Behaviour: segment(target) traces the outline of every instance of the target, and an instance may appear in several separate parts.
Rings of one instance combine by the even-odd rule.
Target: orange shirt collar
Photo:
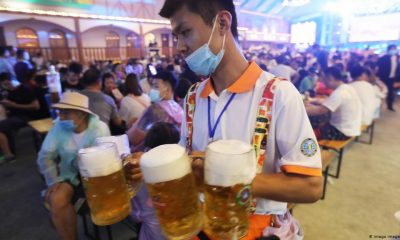
[[[254,62],[251,62],[243,74],[230,86],[229,86],[227,90],[233,93],[242,93],[247,92],[253,89],[257,81],[262,73],[262,69]],[[206,81],[205,87],[203,89],[199,97],[206,98],[214,91],[210,78],[209,77]]]

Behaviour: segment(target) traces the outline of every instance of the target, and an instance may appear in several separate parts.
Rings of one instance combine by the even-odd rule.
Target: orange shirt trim
[[[243,74],[230,86],[229,86],[227,90],[233,93],[242,93],[247,92],[253,89],[257,81],[262,73],[262,69],[254,62],[251,62]],[[210,78],[206,80],[206,82],[205,86],[203,89],[199,97],[206,98],[214,91]]]
[[[300,166],[294,165],[285,165],[281,167],[281,169],[282,171],[288,173],[292,173],[304,175],[313,176],[322,176],[322,172],[321,169],[317,168],[313,168]]]

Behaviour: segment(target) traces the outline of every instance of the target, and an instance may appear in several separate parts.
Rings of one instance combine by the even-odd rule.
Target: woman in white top
[[[125,93],[127,94],[121,101],[120,106],[119,113],[123,120],[127,123],[127,127],[130,128],[143,113],[151,104],[150,98],[147,94],[143,93],[143,91],[138,81],[136,74],[129,74],[126,79],[125,84]]]

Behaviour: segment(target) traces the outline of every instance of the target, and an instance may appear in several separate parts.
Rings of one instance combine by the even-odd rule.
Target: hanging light
[[[282,4],[283,6],[292,7],[297,7],[305,5],[309,3],[311,1],[309,0],[284,0]]]

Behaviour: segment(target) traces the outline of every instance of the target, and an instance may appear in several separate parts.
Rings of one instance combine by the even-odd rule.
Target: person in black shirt
[[[9,93],[7,99],[2,99],[0,102],[8,111],[8,117],[4,120],[0,121],[0,148],[4,156],[0,161],[0,163],[7,161],[13,160],[15,157],[10,148],[9,142],[14,140],[12,136],[14,132],[25,126],[32,117],[34,115],[34,111],[40,109],[39,103],[35,96],[34,92],[28,87],[26,85],[22,84],[16,87],[12,86],[11,77],[9,73],[0,73],[0,82],[5,90]],[[34,72],[32,71],[28,73],[33,77]]]
[[[62,88],[63,92],[68,91],[79,91],[84,89],[84,86],[81,82],[81,77],[83,69],[82,65],[76,62],[71,62],[69,66],[68,67],[68,76],[65,81],[62,82]]]

